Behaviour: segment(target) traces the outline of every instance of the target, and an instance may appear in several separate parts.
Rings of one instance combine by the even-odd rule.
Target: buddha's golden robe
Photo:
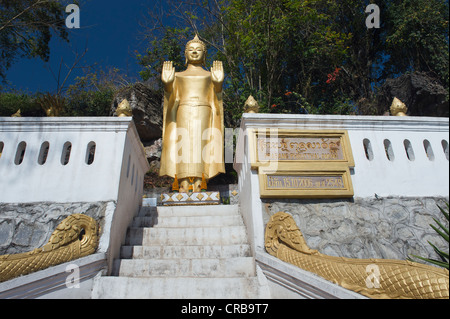
[[[220,173],[225,173],[223,149],[223,139],[224,133],[222,92],[216,93],[211,78],[211,73],[206,71],[204,75],[185,75],[181,72],[175,74],[172,92],[164,92],[163,131],[163,145],[161,157],[160,175],[181,178],[195,177],[202,178],[202,173],[206,179],[210,179]]]

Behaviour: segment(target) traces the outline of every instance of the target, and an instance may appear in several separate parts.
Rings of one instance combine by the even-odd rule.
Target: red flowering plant
[[[341,69],[336,67],[333,73],[326,75],[328,76],[328,80],[325,82],[328,84],[332,84],[330,83],[335,82],[339,75],[339,73]]]
[[[273,99],[273,103],[270,111],[272,113],[282,113],[303,114],[307,114],[311,112],[312,107],[302,95],[294,91],[288,90],[281,95]]]

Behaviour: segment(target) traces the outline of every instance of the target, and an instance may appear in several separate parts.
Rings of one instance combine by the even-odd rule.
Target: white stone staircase
[[[256,269],[255,261],[251,254],[245,227],[237,205],[211,205],[213,206],[143,207],[129,228],[125,244],[121,249],[121,258],[114,261],[112,275],[95,278],[92,294],[92,298],[140,298],[199,299],[203,298],[214,299],[271,298],[264,275]]]

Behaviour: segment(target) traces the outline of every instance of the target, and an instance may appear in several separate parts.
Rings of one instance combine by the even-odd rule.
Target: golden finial
[[[20,108],[17,112],[10,116],[13,117],[21,117],[21,111]]]
[[[194,188],[193,186],[194,180],[196,178],[192,177],[188,177],[189,181],[188,191],[191,192],[193,192]]]
[[[202,179],[200,189],[201,187],[201,191],[206,191],[207,189],[207,184],[206,180],[204,176],[204,173],[202,173]]]
[[[173,181],[172,187],[172,191],[177,192],[179,191],[179,185],[176,173],[175,175],[174,182]]]
[[[245,103],[244,108],[244,112],[249,113],[258,113],[260,108],[258,103],[254,98],[251,94]]]
[[[132,116],[132,110],[130,105],[127,99],[124,99],[119,105],[116,110],[116,113],[118,117],[128,117]]]
[[[61,114],[65,104],[65,99],[62,97],[58,95],[51,95],[50,93],[46,93],[46,94],[41,95],[37,100],[38,103],[45,112],[48,118],[49,117],[59,117]]]
[[[396,116],[407,116],[406,114],[408,109],[404,103],[396,97],[394,97],[392,104],[390,108],[391,115]]]

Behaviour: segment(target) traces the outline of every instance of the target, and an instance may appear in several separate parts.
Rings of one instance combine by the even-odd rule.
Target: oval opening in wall
[[[363,145],[365,153],[366,158],[370,161],[372,161],[374,157],[373,154],[372,148],[370,140],[366,139],[363,140]]]
[[[445,155],[447,160],[449,160],[449,144],[446,140],[442,140],[441,144]]]
[[[4,143],[0,141],[0,158],[1,158],[4,146]]]
[[[92,141],[88,144],[86,152],[86,163],[87,165],[91,165],[93,163],[95,156],[96,147],[96,143]]]
[[[63,147],[63,149],[61,157],[61,163],[62,165],[66,165],[69,163],[71,151],[72,145],[70,142],[66,142]]]
[[[22,164],[25,154],[26,146],[26,142],[23,141],[18,145],[15,158],[15,164],[18,165]]]
[[[45,164],[47,160],[49,149],[49,142],[45,141],[47,142],[42,143],[39,154],[38,159],[38,164],[41,165]]]
[[[433,150],[431,144],[428,140],[425,139],[423,142],[424,148],[427,156],[430,161],[434,161],[435,158]]]
[[[405,139],[404,142],[404,146],[407,157],[409,161],[413,161],[415,160],[415,156],[414,151],[412,147],[411,142],[407,139]]]
[[[385,139],[383,143],[384,145],[386,156],[387,157],[389,161],[394,161],[395,158],[392,146],[392,144],[389,139]]]

